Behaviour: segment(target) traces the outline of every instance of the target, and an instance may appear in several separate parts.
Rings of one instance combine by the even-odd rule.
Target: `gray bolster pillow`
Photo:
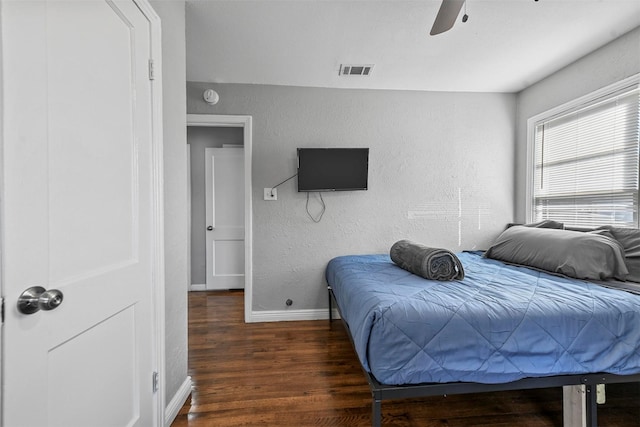
[[[445,249],[427,247],[423,245],[406,240],[400,240],[392,245],[390,252],[390,256],[393,262],[402,268],[410,272],[426,279],[435,280],[455,280],[464,278],[464,270],[460,261],[456,255]]]

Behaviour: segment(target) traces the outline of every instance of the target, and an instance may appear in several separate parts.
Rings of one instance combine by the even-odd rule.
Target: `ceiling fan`
[[[453,26],[463,6],[465,6],[465,12],[462,18],[462,22],[467,22],[468,18],[466,11],[466,0],[443,0],[429,35],[436,35],[450,30]],[[535,0],[533,1],[537,2],[540,0]]]
[[[466,0],[443,0],[431,30],[429,35],[436,35],[447,31],[452,28]],[[468,19],[467,14],[462,18],[464,23]]]

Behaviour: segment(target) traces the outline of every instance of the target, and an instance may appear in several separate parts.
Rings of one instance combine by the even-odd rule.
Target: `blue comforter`
[[[327,283],[332,287],[343,317],[348,325],[361,363],[379,382],[389,385],[456,382],[503,383],[529,377],[605,372],[624,375],[640,373],[640,296],[614,289],[605,288],[589,282],[556,276],[483,258],[480,253],[458,253],[467,277],[461,281],[431,281],[412,274],[396,266],[387,255],[342,256],[329,261],[326,272]]]

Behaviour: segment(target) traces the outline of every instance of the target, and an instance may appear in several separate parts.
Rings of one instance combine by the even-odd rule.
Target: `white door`
[[[244,209],[244,151],[242,147],[205,148],[206,204],[206,254],[207,258],[206,267],[207,271],[206,284],[207,290],[228,289],[244,289],[245,253],[244,241],[245,235],[244,222],[245,218]]]
[[[5,304],[2,420],[4,427],[29,426],[156,426],[156,402],[151,379],[156,365],[153,302],[158,244],[153,241],[158,223],[154,202],[156,198],[152,146],[152,83],[149,79],[150,22],[133,1],[2,1],[3,120],[2,263]],[[64,298],[56,309],[26,314],[20,311],[17,304],[22,291],[35,286],[59,290]],[[36,291],[28,307],[38,306]]]

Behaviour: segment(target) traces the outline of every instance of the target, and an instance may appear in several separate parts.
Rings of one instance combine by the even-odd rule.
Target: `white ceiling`
[[[517,92],[640,25],[640,0],[467,0],[468,23],[457,21],[452,30],[432,37],[429,32],[440,5],[440,0],[405,1],[401,0],[186,0],[187,54],[187,80],[217,83],[240,83],[345,88],[488,92]],[[338,76],[339,64],[376,64],[369,77]],[[639,51],[629,53],[640,56],[640,40]]]

